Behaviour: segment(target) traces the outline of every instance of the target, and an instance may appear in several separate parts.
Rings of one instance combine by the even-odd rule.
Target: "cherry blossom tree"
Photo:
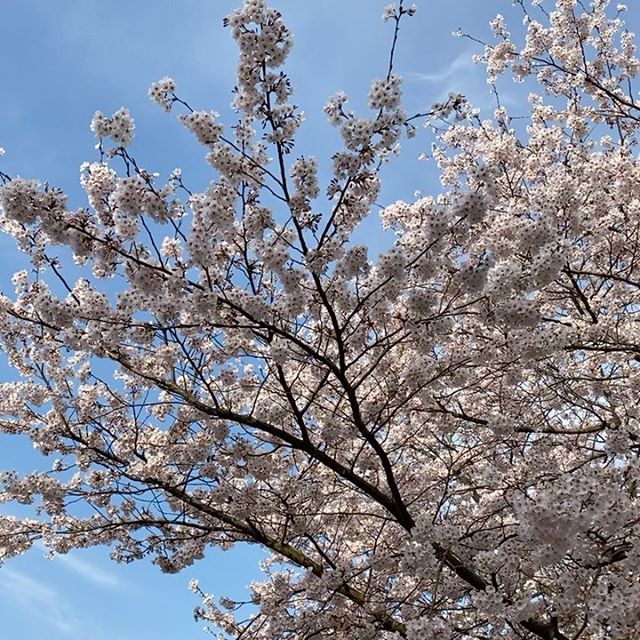
[[[154,83],[148,95],[166,111],[173,111],[204,148],[215,178],[203,193],[193,193],[178,169],[162,185],[129,151],[135,125],[127,109],[92,118],[99,158],[81,169],[89,206],[72,210],[60,190],[2,173],[2,223],[32,264],[12,277],[16,293],[0,298],[1,347],[22,379],[1,385],[0,426],[6,434],[26,434],[39,452],[54,459],[48,471],[2,474],[2,501],[32,504],[30,517],[0,517],[0,557],[7,559],[41,542],[55,554],[93,545],[110,545],[119,563],[150,557],[164,572],[176,572],[200,558],[207,547],[249,542],[268,549],[263,581],[250,585],[249,603],[213,598],[192,582],[202,601],[195,614],[231,638],[462,639],[628,640],[640,637],[639,391],[640,387],[640,165],[637,160],[640,108],[633,86],[640,64],[622,18],[626,7],[603,0],[519,0],[525,33],[512,37],[500,15],[491,24],[495,38],[480,55],[491,81],[509,76],[531,88],[529,101],[511,112],[498,102],[493,116],[484,120],[460,94],[422,114],[405,113],[394,58],[400,27],[416,10],[401,2],[384,10],[391,29],[389,67],[371,85],[368,114],[355,115],[342,92],[329,99],[324,111],[344,142],[332,157],[332,176],[321,188],[316,157],[296,155],[295,136],[303,121],[283,66],[293,43],[281,16],[261,0],[248,0],[225,21],[239,47],[234,127],[224,127],[214,112],[193,108],[169,77]],[[381,222],[396,233],[393,246],[376,257],[351,239],[360,221],[378,212],[381,167],[423,121],[441,174],[442,194],[381,207]]]

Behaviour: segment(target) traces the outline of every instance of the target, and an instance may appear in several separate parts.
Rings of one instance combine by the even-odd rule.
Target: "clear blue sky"
[[[95,160],[94,140],[88,126],[95,109],[109,114],[122,105],[129,108],[136,121],[136,135],[131,151],[145,169],[165,174],[180,165],[190,188],[201,190],[212,177],[199,147],[174,119],[148,100],[146,93],[150,83],[168,74],[178,82],[179,93],[196,108],[217,109],[232,124],[228,109],[235,68],[235,48],[221,20],[238,3],[234,0],[3,0],[0,39],[3,98],[0,102],[0,145],[6,149],[1,169],[12,175],[40,178],[67,191],[72,206],[85,205],[78,179],[80,163]],[[121,567],[110,562],[105,548],[74,553],[54,560],[45,560],[40,549],[8,563],[0,569],[0,636],[20,640],[194,640],[205,637],[190,616],[196,599],[187,589],[188,579],[198,577],[204,589],[215,594],[240,595],[245,584],[256,577],[257,550],[244,547],[225,554],[212,550],[204,561],[176,576],[163,575],[147,562]],[[295,99],[307,117],[297,153],[316,154],[324,165],[338,144],[321,111],[327,97],[339,89],[347,90],[355,105],[363,108],[370,80],[384,74],[392,28],[380,19],[386,0],[273,0],[294,32],[296,44],[289,68],[296,90]],[[509,0],[418,0],[419,13],[405,23],[398,51],[398,71],[404,75],[407,111],[421,111],[453,90],[463,93],[479,106],[490,108],[493,102],[480,67],[470,63],[471,54],[479,51],[469,41],[451,38],[451,32],[459,27],[485,37],[488,20],[501,11],[517,29],[521,18]],[[414,191],[433,192],[439,188],[432,166],[414,160],[420,152],[429,150],[429,138],[420,130],[417,140],[407,147],[405,160],[387,167],[382,202],[412,197]],[[0,468],[30,469],[34,461],[27,445],[2,441]],[[11,238],[0,237],[0,288],[5,291],[17,259]],[[384,240],[368,233],[373,248]],[[519,94],[504,92],[507,102]]]

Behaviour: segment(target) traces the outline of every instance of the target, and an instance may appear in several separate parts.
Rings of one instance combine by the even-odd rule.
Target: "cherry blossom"
[[[364,113],[355,113],[343,91],[328,99],[324,112],[342,142],[321,173],[322,158],[299,154],[295,134],[304,124],[285,67],[294,40],[280,13],[261,0],[247,0],[225,20],[239,51],[234,107],[239,121],[225,128],[216,112],[191,105],[169,77],[153,83],[148,96],[193,133],[214,173],[207,188],[193,193],[181,168],[163,180],[134,157],[133,120],[126,109],[92,118],[100,156],[79,169],[88,205],[74,210],[62,192],[34,179],[0,177],[1,224],[32,264],[12,276],[13,291],[0,295],[0,345],[20,379],[0,385],[0,430],[30,439],[48,467],[23,476],[9,469],[0,474],[0,502],[27,506],[29,517],[0,515],[0,560],[24,553],[39,540],[54,554],[95,545],[110,546],[118,563],[150,558],[163,572],[174,573],[197,562],[212,545],[226,550],[243,541],[263,546],[269,553],[245,603],[211,595],[195,580],[196,617],[231,638],[456,639],[628,640],[640,636],[640,423],[639,293],[640,169],[637,157],[640,111],[632,85],[640,68],[621,4],[523,0],[524,29],[499,16],[489,25],[493,40],[477,55],[492,83],[512,79],[530,88],[528,101],[485,115],[456,93],[424,113],[410,115],[402,106],[402,81],[394,66],[395,44],[416,7],[390,4],[382,14],[392,31],[389,64],[372,83]],[[381,167],[413,133],[422,136],[441,173],[442,193],[381,203]],[[375,214],[393,235],[392,245],[377,254],[352,238],[359,222]],[[62,267],[72,259],[81,275],[73,281]]]

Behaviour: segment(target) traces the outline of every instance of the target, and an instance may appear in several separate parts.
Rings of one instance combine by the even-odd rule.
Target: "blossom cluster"
[[[98,111],[94,114],[91,123],[91,129],[97,138],[101,139],[107,137],[111,138],[119,147],[125,147],[129,145],[133,138],[134,122],[127,109],[123,107],[114,112],[110,117],[105,116],[102,112]]]

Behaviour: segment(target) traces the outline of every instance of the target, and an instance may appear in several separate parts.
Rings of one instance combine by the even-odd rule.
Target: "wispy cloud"
[[[123,636],[114,634],[113,628],[108,632],[95,620],[77,615],[70,603],[68,594],[41,580],[31,576],[22,571],[13,570],[3,566],[0,570],[0,598],[12,603],[23,611],[25,615],[37,620],[49,629],[57,632],[56,637],[65,636],[71,640],[87,640],[87,629],[91,629],[91,637],[97,640],[128,640]],[[76,564],[77,558],[73,558],[74,570],[78,573],[91,570],[93,581],[104,586],[120,586],[118,579],[105,573],[93,571],[93,566],[80,560],[80,564]]]
[[[496,108],[496,100],[492,90],[487,83],[483,65],[474,62],[472,58],[474,51],[468,50],[461,53],[444,65],[438,70],[426,73],[409,71],[403,74],[408,81],[433,85],[437,88],[437,101],[444,101],[449,93],[454,92],[463,94],[474,107],[479,107],[485,115],[490,113]],[[507,106],[526,104],[526,93],[520,95],[523,89],[508,82],[501,82],[499,86],[500,103]]]
[[[100,587],[117,590],[121,589],[125,586],[119,577],[111,571],[94,563],[81,558],[73,552],[65,554],[53,555],[52,560],[73,572],[82,578]],[[34,546],[38,548],[46,555],[49,550],[39,541]]]
[[[471,52],[463,52],[438,71],[426,73],[418,72],[405,72],[404,74],[407,79],[420,81],[437,84],[450,81],[455,78],[459,80],[461,75],[465,76],[473,74],[477,75],[479,70],[477,64],[473,62]]]
[[[67,553],[69,554],[54,556],[57,561],[81,577],[101,587],[112,589],[121,589],[123,585],[122,581],[112,572],[91,562],[86,561],[71,553]]]
[[[8,599],[12,600],[29,614],[46,621],[51,627],[68,636],[76,636],[82,629],[82,625],[58,591],[42,582],[23,573],[3,567],[0,573],[0,592]]]

